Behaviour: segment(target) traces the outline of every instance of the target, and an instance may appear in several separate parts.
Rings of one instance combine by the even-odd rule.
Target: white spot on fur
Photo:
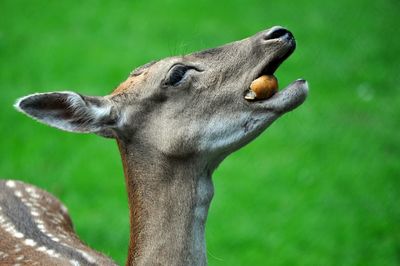
[[[50,256],[54,256],[52,257],[59,255],[57,254],[56,254],[54,250],[50,249],[48,249],[47,252]]]
[[[24,256],[22,255],[17,257],[16,256],[15,260],[20,261],[24,259]]]
[[[36,193],[32,193],[30,195],[34,198],[38,198],[36,199],[40,198],[40,195]]]
[[[39,223],[37,226],[42,232],[46,230],[44,225],[42,224],[44,223]],[[40,221],[42,220],[39,220],[36,222]]]
[[[37,201],[35,200],[40,198],[40,196],[35,189],[31,187],[28,187],[25,189],[28,194],[33,198],[35,198],[31,200],[34,202],[35,202]]]
[[[31,212],[32,217],[33,216],[39,216],[39,213],[33,210]]]
[[[18,190],[14,192],[14,195],[17,197],[21,198],[22,196],[22,195],[21,191]]]
[[[10,188],[14,188],[16,185],[15,181],[10,180],[6,182],[6,186]]]
[[[77,249],[76,251],[80,253],[89,263],[94,263],[96,262],[94,258],[85,252],[81,250]]]
[[[25,236],[22,233],[18,232],[14,226],[14,225],[9,222],[6,222],[6,221],[5,217],[0,216],[0,227],[4,230],[12,235],[13,237],[18,238],[22,238]]]
[[[36,242],[34,240],[30,239],[25,239],[24,242],[25,245],[33,247],[34,246],[36,246]]]
[[[26,192],[30,193],[34,191],[35,190],[31,187],[27,187],[25,188]]]
[[[43,246],[41,246],[35,250],[42,252],[46,252],[47,250],[47,248]]]
[[[74,260],[70,260],[71,265],[74,266],[80,266],[80,263],[78,261]]]
[[[16,232],[14,235],[14,237],[19,238],[23,238],[24,236],[25,235],[19,232]]]
[[[26,206],[32,208],[33,206],[30,202],[24,201],[21,202],[25,203]]]
[[[35,250],[37,250],[37,251],[45,253],[53,257],[58,258],[60,257],[60,254],[56,253],[54,250],[46,248],[45,246],[41,246]]]
[[[63,204],[62,203],[60,208],[63,213],[68,214],[68,210],[66,206]]]

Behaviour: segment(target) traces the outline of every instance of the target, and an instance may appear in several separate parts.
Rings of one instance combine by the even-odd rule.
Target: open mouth
[[[281,52],[272,60],[265,65],[261,67],[259,71],[257,71],[251,83],[244,93],[244,99],[249,102],[252,102],[255,106],[259,106],[266,109],[273,110],[278,113],[283,113],[291,110],[303,103],[307,96],[308,92],[308,83],[303,79],[297,79],[282,90],[278,91],[278,81],[274,74],[278,67],[294,52],[296,45],[293,35],[290,32],[286,31],[286,33],[281,35],[273,40],[283,43]]]
[[[251,83],[248,89],[245,91],[244,98],[249,101],[265,100],[273,96],[278,90],[278,81],[274,74],[278,68],[293,52],[295,48],[295,41],[293,35],[289,32],[288,34],[280,38],[287,44],[284,48],[286,50],[281,54],[279,55],[261,69],[258,73],[255,78]]]

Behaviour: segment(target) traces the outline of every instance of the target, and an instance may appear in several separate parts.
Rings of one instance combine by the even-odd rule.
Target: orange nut
[[[253,91],[256,99],[265,99],[270,98],[273,94],[277,92],[278,88],[278,82],[274,75],[262,75],[251,83],[250,87],[251,91]]]

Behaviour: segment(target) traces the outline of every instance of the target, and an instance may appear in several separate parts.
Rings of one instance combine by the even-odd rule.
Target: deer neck
[[[191,158],[171,158],[160,154],[152,150],[118,142],[119,148],[121,153],[126,180],[130,212],[130,240],[127,265],[206,265],[205,225],[209,206],[213,195],[213,186],[211,178],[211,170],[207,169],[206,164]]]

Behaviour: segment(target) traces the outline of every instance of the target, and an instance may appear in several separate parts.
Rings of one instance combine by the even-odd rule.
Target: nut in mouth
[[[272,61],[268,62],[261,70],[255,78],[251,83],[249,87],[244,94],[244,98],[249,101],[263,100],[268,99],[274,95],[278,90],[278,81],[274,74],[274,73],[279,66],[284,61],[292,54],[296,47],[296,43],[292,33],[282,28],[273,29],[264,36],[264,41],[273,41],[283,43],[281,50]]]

